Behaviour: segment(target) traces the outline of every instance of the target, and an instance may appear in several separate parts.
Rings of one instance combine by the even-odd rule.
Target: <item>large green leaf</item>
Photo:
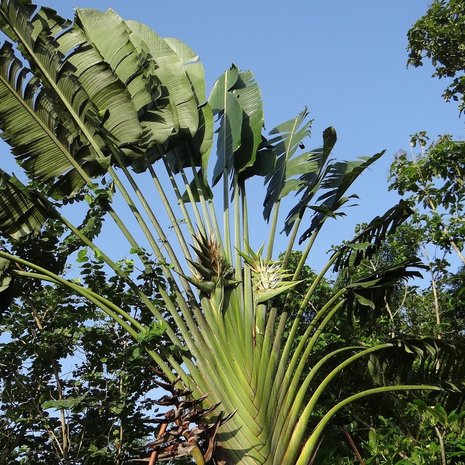
[[[375,382],[381,385],[387,385],[395,383],[428,383],[440,385],[444,390],[440,395],[444,398],[455,402],[459,400],[463,402],[463,391],[465,387],[465,359],[463,355],[465,348],[462,342],[452,342],[430,338],[416,339],[407,337],[393,341],[393,347],[389,350],[371,356],[369,362],[369,368]]]
[[[229,174],[233,168],[237,175],[254,165],[259,149],[262,144],[263,113],[261,95],[257,84],[251,72],[242,72],[234,64],[214,84],[209,100],[213,113],[219,115],[220,125],[218,132],[218,159],[214,169],[213,180],[215,185],[224,173]],[[243,179],[254,174],[252,169]]]
[[[142,139],[142,127],[139,121],[137,112],[143,107],[152,103],[152,94],[156,91],[149,86],[153,83],[145,79],[143,72],[144,62],[139,60],[134,48],[128,38],[129,32],[120,18],[112,12],[103,13],[86,9],[76,11],[76,23],[57,39],[59,52],[66,57],[66,63],[72,64],[72,76],[77,77],[76,84],[81,87],[84,94],[81,98],[85,98],[94,105],[102,119],[101,123],[106,132],[110,133],[118,146],[133,144]],[[77,88],[71,95],[65,88],[63,95],[75,108],[74,100],[78,94]],[[112,26],[117,32],[114,37],[104,33],[98,27],[104,25]],[[90,133],[95,136],[98,127]]]
[[[350,241],[344,244],[337,252],[337,258],[334,264],[334,272],[338,272],[349,265],[356,266],[364,259],[368,259],[378,252],[386,237],[391,234],[411,216],[413,212],[406,201],[401,200],[398,204],[388,210],[382,216],[377,216],[366,225],[360,233]]]
[[[39,180],[47,181],[65,175],[69,178],[72,172],[77,175],[71,187],[73,191],[77,184],[82,186],[88,177],[102,173],[104,169],[104,162],[91,157],[88,147],[81,144],[77,134],[69,131],[69,125],[62,121],[54,103],[48,93],[42,88],[39,79],[29,77],[28,71],[15,56],[11,45],[7,41],[0,50],[0,125],[3,139],[13,147],[13,152],[20,163],[30,175]]]
[[[57,195],[73,194],[93,176],[103,173],[110,162],[109,144],[119,151],[125,163],[132,163],[132,159],[141,157],[150,147],[155,147],[156,159],[174,144],[188,144],[196,136],[193,145],[208,153],[211,142],[212,118],[208,108],[198,110],[199,102],[204,99],[203,69],[199,63],[190,68],[170,45],[146,27],[134,22],[127,24],[111,10],[104,13],[89,9],[77,10],[75,23],[71,26],[51,9],[36,10],[16,0],[11,0],[0,5],[0,18],[5,29],[17,42],[33,73],[36,94],[31,101],[43,102],[54,101],[46,107],[54,117],[54,124],[49,126],[66,132],[63,137],[68,143],[66,161],[53,162],[57,154],[47,151],[28,151],[22,163],[26,170],[41,182],[61,176],[54,190]],[[176,42],[172,42],[186,57],[192,51]],[[86,172],[79,169],[80,164],[93,165]],[[198,137],[199,113],[202,126]],[[197,151],[188,150],[189,156]],[[23,79],[29,76],[24,70]],[[14,59],[11,51],[9,61]]]
[[[276,167],[276,159],[277,161],[276,153],[273,148],[266,139],[266,138],[262,136],[262,141],[257,151],[253,165],[250,166],[241,171],[239,178],[242,183],[247,179],[254,176],[260,176],[265,177],[271,175],[274,171]]]
[[[206,99],[206,89],[204,68],[197,54],[188,46],[184,43],[174,38],[165,38],[165,40],[174,51],[178,54],[182,61],[183,67],[191,84],[198,107],[199,111],[199,120],[197,133],[194,135],[193,144],[195,149],[193,156],[196,166],[201,166],[205,177],[207,172],[209,155],[213,142],[213,113],[211,108]]]
[[[268,185],[264,203],[264,218],[268,221],[273,207],[276,203],[283,195],[286,183],[290,181],[290,177],[288,173],[288,169],[290,161],[297,151],[302,146],[302,142],[310,133],[311,121],[307,120],[308,116],[306,109],[296,117],[281,124],[273,129],[270,133],[271,138],[269,142],[276,154],[276,165],[274,171],[266,177],[265,181]]]
[[[41,137],[58,138],[62,144],[60,159],[57,154],[37,145],[33,151],[29,150],[27,136],[23,140],[10,138],[8,142],[22,155],[21,163],[29,173],[40,181],[47,181],[60,175],[66,178],[59,180],[59,194],[68,195],[73,193],[89,181],[89,174],[93,176],[104,172],[109,162],[108,156],[104,153],[106,141],[98,136],[102,129],[112,133],[118,145],[137,141],[143,132],[129,94],[122,83],[113,75],[76,26],[65,31],[60,29],[59,42],[54,38],[61,23],[65,23],[51,10],[43,10],[31,17],[32,10],[19,2],[11,0],[0,5],[0,17],[6,29],[17,42],[35,77],[29,79],[27,72],[23,70],[23,80],[30,86],[23,86],[28,92],[21,95],[22,88],[15,87],[16,99],[28,100],[33,112],[46,121],[48,128]],[[14,81],[8,69],[8,63],[16,59],[5,44],[3,74],[5,80],[9,79],[11,88]],[[1,119],[4,123],[14,125],[17,119],[10,115],[9,105],[6,101]],[[75,73],[79,65],[78,72],[86,86],[79,82]],[[93,169],[82,170],[80,165],[88,165]]]
[[[206,172],[206,166],[213,139],[213,117],[210,107],[205,101],[205,84],[203,67],[195,53],[187,46],[181,42],[174,39],[163,39],[148,27],[134,21],[125,22],[131,29],[131,39],[137,47],[142,49],[153,66],[151,73],[160,83],[156,106],[146,111],[141,117],[141,121],[149,136],[147,143],[150,147],[154,141],[158,146],[151,150],[156,160],[167,150],[176,152],[169,152],[169,162],[175,172],[181,167],[190,166],[193,161],[196,166],[202,166]],[[176,161],[172,160],[175,155]]]
[[[381,309],[384,311],[386,303],[389,299],[392,293],[404,282],[410,279],[418,278],[422,278],[422,273],[418,270],[426,268],[415,256],[407,260],[389,265],[385,265],[377,268],[372,272],[346,285],[347,291],[346,295],[348,314],[358,314],[362,323],[370,321],[375,321],[379,316]]]
[[[147,26],[133,21],[128,21],[127,24],[131,31],[131,39],[135,46],[142,48],[153,63],[153,75],[160,83],[160,95],[157,99],[168,99],[171,121],[156,121],[157,109],[151,109],[143,118],[144,127],[150,129],[153,137],[157,139],[157,143],[164,143],[167,138],[163,141],[158,134],[162,126],[165,126],[164,131],[168,137],[182,130],[189,131],[192,136],[197,132],[199,118],[197,104],[190,82],[183,68],[183,64],[179,55],[171,48],[167,42]],[[199,76],[200,82],[203,76]]]
[[[323,133],[323,146],[308,153],[303,154],[290,160],[288,166],[289,179],[286,182],[283,189],[282,196],[287,195],[289,192],[297,190],[301,193],[301,197],[297,204],[290,210],[285,221],[284,231],[289,234],[296,220],[302,217],[313,198],[319,190],[322,182],[330,171],[332,165],[329,157],[337,139],[336,131],[331,127],[327,127]],[[299,179],[294,179],[297,174]]]
[[[33,193],[22,184],[16,177],[12,177],[0,169],[0,232],[16,239],[29,234],[38,233],[46,220],[55,214],[48,203],[37,193]]]
[[[215,185],[224,173],[228,174],[233,166],[234,158],[234,152],[241,146],[241,137],[243,114],[242,109],[238,101],[237,97],[229,91],[233,88],[239,78],[239,72],[236,66],[232,66],[231,69],[224,73],[215,83],[210,96],[209,103],[214,114],[219,114],[221,119],[220,126],[218,133],[218,158],[214,168],[212,185]]]
[[[249,71],[239,73],[239,78],[234,87],[231,94],[235,95],[243,111],[243,117],[241,137],[241,144],[234,156],[234,161],[235,171],[238,173],[254,164],[259,146],[262,140],[261,134],[264,122],[261,93],[252,73]]]
[[[130,94],[130,99],[137,112],[149,105],[153,104],[153,98],[156,88],[144,75],[145,60],[137,53],[134,45],[130,39],[131,30],[126,24],[114,11],[110,10],[104,13],[93,9],[76,9],[76,23],[85,35],[87,42],[91,44],[95,50],[109,66],[115,75],[122,83]]]
[[[358,160],[337,162],[330,165],[326,174],[320,185],[321,190],[327,190],[316,199],[322,203],[314,207],[315,213],[312,218],[311,223],[307,230],[301,236],[298,242],[302,243],[316,228],[320,227],[327,217],[336,215],[341,206],[355,196],[344,197],[345,193],[362,172],[383,155],[384,150],[370,157],[362,157]]]

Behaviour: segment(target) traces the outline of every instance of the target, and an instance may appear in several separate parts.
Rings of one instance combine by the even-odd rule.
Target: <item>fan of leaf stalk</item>
[[[96,292],[4,250],[0,251],[2,261],[0,291],[6,295],[11,273],[68,287],[107,313],[145,347],[159,369],[173,384],[178,379],[207,410],[216,404],[226,416],[235,413],[226,423],[216,421],[214,412],[208,413],[215,428],[215,447],[209,444],[207,458],[223,463],[266,464],[307,464],[314,454],[323,429],[334,413],[352,401],[378,392],[419,389],[439,389],[436,377],[432,383],[384,386],[358,393],[338,403],[320,419],[315,416],[315,406],[331,380],[352,362],[381,352],[404,350],[398,343],[387,343],[372,347],[346,347],[329,353],[308,371],[308,362],[320,334],[360,288],[366,296],[393,284],[389,276],[408,277],[408,264],[382,272],[374,278],[338,291],[315,315],[309,327],[300,328],[301,318],[325,273],[336,263],[339,268],[376,250],[382,239],[409,216],[403,204],[373,221],[367,230],[335,253],[302,298],[300,308],[289,311],[288,304],[277,306],[299,281],[299,272],[327,218],[342,216],[341,208],[354,196],[345,194],[351,185],[382,153],[350,162],[334,162],[330,157],[337,135],[331,127],[324,132],[322,148],[306,152],[304,144],[311,131],[307,111],[273,129],[267,137],[263,133],[264,123],[260,90],[251,73],[233,66],[217,80],[207,100],[202,66],[192,49],[175,39],[164,39],[139,22],[122,20],[115,12],[78,9],[73,22],[62,19],[51,9],[37,7],[26,0],[0,0],[0,26],[7,38],[0,50],[0,133],[32,183],[28,187],[2,171],[0,189],[0,226],[2,233],[15,239],[38,232],[48,217],[58,218],[82,246],[90,248],[118,273],[118,266],[79,228],[62,215],[60,206],[74,199],[96,198],[104,175],[129,207],[145,238],[140,245],[116,209],[116,202],[104,208],[135,252],[147,244],[161,266],[170,287],[159,289],[172,320],[164,321],[159,310],[132,280],[127,285],[139,299],[142,310],[153,315],[153,323],[163,323],[167,335],[181,357],[156,346],[148,328]],[[265,177],[264,217],[270,225],[266,248],[253,253],[249,245],[255,238],[249,235],[246,186],[250,177]],[[280,218],[280,203],[291,193],[296,194],[296,205],[290,209],[283,226],[290,240],[282,262],[273,260],[273,247]],[[292,277],[285,269],[302,224],[305,229],[298,240],[307,242],[300,263]],[[133,175],[145,171],[158,195],[150,204]],[[215,139],[217,147],[212,182],[207,181],[209,156]],[[199,450],[194,443],[180,450],[170,449],[175,456]],[[341,361],[322,378],[328,359]],[[157,209],[165,208],[168,224],[163,224]],[[221,202],[215,203],[213,189],[220,182],[217,197]],[[166,231],[174,231],[177,240],[167,239]],[[195,453],[195,460],[201,464],[206,457]]]

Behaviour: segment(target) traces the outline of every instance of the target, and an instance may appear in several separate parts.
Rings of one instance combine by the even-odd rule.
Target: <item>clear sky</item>
[[[446,104],[440,96],[447,83],[431,78],[432,68],[407,69],[406,34],[410,26],[426,11],[429,0],[397,0],[381,1],[359,0],[289,0],[285,2],[270,0],[224,2],[209,0],[192,1],[106,0],[47,0],[38,4],[56,8],[63,16],[72,17],[73,7],[112,8],[124,18],[145,22],[163,36],[172,36],[184,41],[198,53],[205,67],[209,89],[216,78],[234,62],[242,69],[252,69],[261,88],[265,107],[265,118],[267,129],[294,116],[307,105],[315,121],[312,140],[306,147],[318,147],[321,143],[321,131],[332,124],[338,132],[339,140],[334,152],[340,158],[349,159],[386,149],[385,158],[356,184],[354,190],[361,195],[360,207],[350,213],[353,219],[341,227],[329,226],[336,232],[335,241],[350,237],[353,225],[383,212],[397,200],[396,195],[387,194],[387,171],[395,153],[402,149],[409,149],[409,134],[425,129],[433,136],[446,132],[462,139],[463,123],[454,104]]]

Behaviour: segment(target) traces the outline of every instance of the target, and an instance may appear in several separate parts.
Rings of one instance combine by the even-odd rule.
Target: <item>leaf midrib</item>
[[[99,158],[105,158],[104,154],[103,154],[81,119],[76,113],[59,88],[42,64],[37,58],[35,52],[32,50],[23,36],[0,9],[0,13],[13,30],[21,43],[33,59],[47,81],[71,115],[73,119],[85,136]],[[78,164],[77,165],[73,157],[66,151],[66,156],[74,167],[75,166],[81,176],[82,176],[86,183],[91,183],[90,179]],[[42,33],[41,31],[38,36],[38,40]]]
[[[61,143],[56,137],[55,135],[39,117],[38,117],[36,112],[31,108],[11,85],[7,79],[5,79],[3,75],[0,75],[0,79],[1,81],[14,97],[21,107],[22,106],[28,113],[37,123],[47,136],[51,139],[53,143],[57,148],[69,161],[75,169],[76,169],[86,182],[90,183],[91,181],[85,172],[70,154],[69,152]]]

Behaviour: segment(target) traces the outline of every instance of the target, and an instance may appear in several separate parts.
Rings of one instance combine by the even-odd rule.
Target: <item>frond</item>
[[[362,260],[370,258],[377,253],[387,237],[395,232],[399,226],[403,224],[413,213],[413,212],[406,201],[401,200],[398,204],[388,210],[381,216],[377,216],[353,239],[345,244],[336,252],[337,257],[334,263],[334,272],[338,272],[350,265],[355,266],[359,265]]]
[[[31,234],[37,234],[41,229],[47,219],[56,215],[56,213],[50,205],[39,193],[31,191],[19,181],[16,177],[12,177],[0,169],[0,230],[5,234],[15,239]]]
[[[383,155],[384,151],[369,157],[361,157],[359,160],[347,162],[348,161],[337,162],[330,165],[327,172],[321,182],[320,188],[325,192],[318,197],[317,202],[321,201],[321,204],[317,205],[309,227],[300,237],[299,243],[301,243],[309,237],[313,231],[321,225],[325,220],[329,216],[336,213],[338,209],[352,197],[344,197],[346,192],[353,183],[361,174],[365,170]]]
[[[378,385],[407,384],[430,384],[439,386],[443,389],[435,395],[441,397],[441,401],[447,403],[451,408],[455,408],[463,402],[463,394],[465,386],[465,361],[463,355],[465,347],[461,342],[450,342],[438,339],[425,338],[421,339],[407,337],[392,341],[392,348],[384,352],[372,355],[369,360],[369,367],[372,378]]]
[[[281,197],[285,195],[292,190],[296,190],[297,186],[290,187],[294,182],[292,178],[297,174],[301,174],[300,170],[296,168],[301,164],[297,161],[291,162],[291,160],[297,151],[302,145],[304,139],[310,135],[311,121],[308,120],[308,113],[306,109],[296,117],[274,128],[270,133],[270,137],[267,145],[274,151],[276,158],[276,164],[273,171],[265,177],[265,182],[267,185],[267,190],[264,202],[264,209],[263,213],[265,220],[269,220],[271,213],[273,207]],[[314,169],[314,165],[310,162],[310,166],[305,167],[308,169]],[[307,158],[312,156],[307,154]]]

